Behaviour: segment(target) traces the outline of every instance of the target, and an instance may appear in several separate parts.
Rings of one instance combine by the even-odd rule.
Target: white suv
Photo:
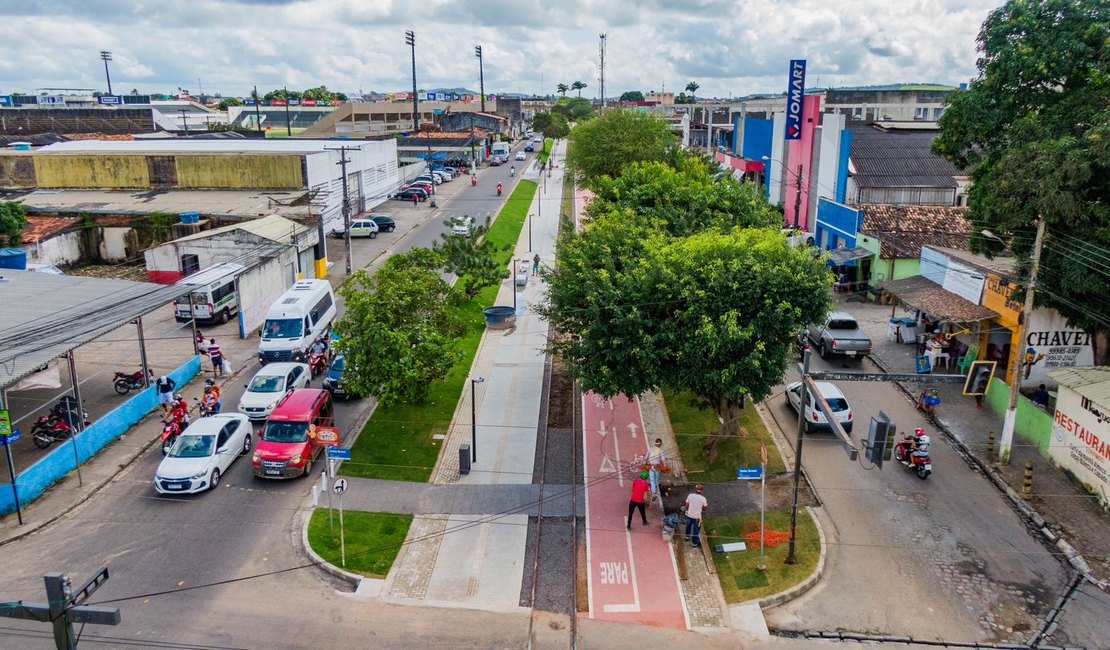
[[[452,234],[463,236],[467,236],[471,234],[474,224],[473,218],[468,216],[455,218],[451,226]]]
[[[853,426],[853,417],[850,405],[844,395],[836,385],[830,382],[819,382],[815,384],[837,417],[838,421],[847,433],[851,433]],[[830,427],[823,413],[815,406],[813,394],[807,391],[807,397],[803,419],[804,423],[803,429],[806,434],[815,431],[829,431]],[[786,395],[788,405],[796,412],[799,408],[801,389],[801,382],[794,382],[787,386]]]

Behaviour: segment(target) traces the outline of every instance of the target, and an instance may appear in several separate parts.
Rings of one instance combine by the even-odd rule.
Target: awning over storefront
[[[762,172],[765,166],[762,162],[746,160],[746,159],[726,154],[721,152],[716,152],[715,157],[717,162],[730,167],[735,170],[745,173]]]
[[[871,251],[862,247],[855,247],[853,248],[839,248],[829,251],[830,263],[836,266],[843,265],[850,262],[870,257],[875,254]]]
[[[895,296],[902,302],[910,306],[921,310],[934,317],[959,323],[968,323],[991,319],[999,316],[996,312],[983,306],[975,304],[962,297],[944,289],[939,285],[921,276],[881,283],[880,287]]]

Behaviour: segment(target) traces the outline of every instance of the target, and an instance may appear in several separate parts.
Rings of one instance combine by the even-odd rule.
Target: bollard
[[[1032,481],[1033,473],[1033,461],[1031,460],[1026,462],[1023,485],[1021,490],[1023,498],[1030,499],[1033,493]]]
[[[995,432],[991,430],[988,434],[988,462],[992,463],[996,461]]]

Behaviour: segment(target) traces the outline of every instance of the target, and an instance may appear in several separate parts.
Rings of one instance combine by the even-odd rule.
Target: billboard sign
[[[13,104],[11,96],[0,96],[0,106],[10,107]]]
[[[302,106],[316,106],[317,104],[317,100],[313,99],[304,99],[300,102]]]
[[[301,104],[301,100],[297,99],[289,99],[288,101],[288,105],[293,106],[298,106]]]
[[[243,101],[244,105],[248,106],[252,106],[256,105],[256,100],[254,99],[244,99]]]
[[[112,95],[102,95],[97,98],[99,105],[118,105],[123,103],[121,97]]]
[[[61,95],[42,95],[38,97],[38,104],[41,105],[59,105],[57,106],[65,105],[65,97]]]
[[[785,139],[790,140],[800,139],[802,130],[803,104],[805,85],[806,60],[790,60],[789,75],[787,98],[787,105]]]
[[[428,94],[427,92],[427,100],[430,101],[436,101],[437,97],[437,94],[433,92],[429,92]]]

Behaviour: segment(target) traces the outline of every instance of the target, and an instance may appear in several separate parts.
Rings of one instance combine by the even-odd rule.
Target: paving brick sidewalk
[[[936,418],[943,429],[961,443],[983,464],[995,470],[1013,490],[1020,492],[1024,478],[1024,469],[1027,461],[1034,461],[1033,498],[1027,501],[1043,519],[1049,530],[1072,545],[1086,560],[1095,578],[1105,581],[1110,577],[1110,517],[1098,504],[1097,499],[1072,482],[1063,471],[1037,452],[1037,447],[1015,434],[1009,466],[1002,466],[989,460],[988,434],[992,431],[1000,438],[1003,420],[987,406],[976,408],[974,398],[962,395],[962,384],[933,384],[942,399]],[[870,303],[849,302],[841,305],[842,309],[854,315],[874,341],[873,360],[884,370],[894,373],[914,373],[915,345],[890,342],[887,337],[891,307]],[[903,387],[914,397],[923,389],[924,384],[909,383]],[[911,316],[904,309],[898,307],[896,316]]]

